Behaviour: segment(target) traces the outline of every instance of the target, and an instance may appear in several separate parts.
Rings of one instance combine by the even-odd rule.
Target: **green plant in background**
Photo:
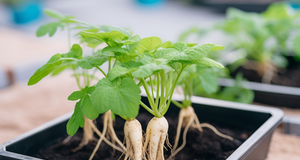
[[[211,125],[207,123],[200,123],[197,116],[194,111],[192,104],[191,97],[196,93],[199,88],[203,89],[209,95],[216,92],[219,88],[218,79],[218,74],[222,74],[224,69],[216,68],[200,65],[190,65],[182,74],[177,84],[179,88],[177,88],[179,93],[183,91],[182,95],[184,95],[184,100],[180,103],[176,101],[172,101],[177,107],[181,108],[179,113],[178,120],[177,132],[176,133],[175,142],[172,149],[172,155],[167,159],[173,159],[171,158],[179,152],[179,151],[183,149],[186,143],[186,138],[189,128],[193,128],[197,129],[201,132],[203,131],[202,127],[207,127],[213,130],[219,136],[233,141],[233,138],[229,136],[223,134],[219,132],[216,128]],[[181,132],[181,128],[184,128],[183,135],[183,141],[181,146],[177,148]]]
[[[225,34],[225,41],[229,41],[231,42],[229,47],[232,54],[224,55],[220,55],[222,59],[226,56],[235,58],[229,62],[235,62],[228,67],[234,69],[238,66],[236,65],[241,65],[245,68],[255,70],[262,77],[262,81],[266,83],[270,83],[272,79],[276,75],[279,68],[285,68],[288,64],[288,60],[284,57],[293,52],[296,59],[299,58],[300,49],[298,45],[300,41],[299,26],[299,20],[300,14],[290,9],[288,5],[284,3],[275,3],[270,5],[266,11],[260,14],[256,13],[251,13],[232,8],[228,9],[227,14],[226,12],[227,17],[224,21],[219,23],[210,29],[198,29],[194,28],[184,33],[181,37],[182,39],[186,38],[190,35],[195,33],[201,36],[213,31],[220,30]]]
[[[74,17],[62,15],[61,13],[51,10],[46,10],[46,14],[59,20],[58,22],[49,23],[40,27],[37,32],[37,36],[42,36],[48,34],[52,37],[58,28],[68,28],[69,46],[71,46],[70,37],[71,26],[75,29],[79,29],[75,34],[81,43],[72,45],[69,52],[61,54],[56,54],[51,57],[47,63],[37,70],[29,80],[27,85],[33,85],[37,83],[49,74],[56,75],[66,69],[71,67],[74,71],[74,75],[80,90],[73,92],[68,98],[69,100],[76,101],[74,112],[67,124],[67,132],[71,137],[78,131],[79,127],[83,127],[84,132],[84,136],[79,146],[73,150],[75,151],[79,149],[90,141],[94,139],[94,132],[100,137],[95,148],[90,157],[92,159],[103,141],[115,149],[121,152],[125,152],[125,159],[133,159],[140,160],[146,157],[151,160],[160,159],[164,159],[163,149],[168,130],[168,123],[164,116],[169,108],[176,85],[183,71],[190,65],[195,64],[206,66],[223,68],[223,65],[211,59],[207,58],[209,52],[223,49],[223,47],[213,44],[207,44],[199,45],[180,42],[172,43],[169,41],[162,43],[161,39],[157,37],[151,37],[140,39],[139,35],[134,35],[130,32],[117,27],[107,26],[95,26],[74,19]],[[138,114],[140,105],[155,117],[147,125],[146,136],[144,146],[141,124],[135,118]],[[113,121],[116,114],[126,120],[124,127],[126,148],[120,141],[116,135],[113,126]],[[99,114],[103,114],[103,128],[102,133],[98,130],[92,120],[97,118]],[[145,90],[150,104],[150,107],[141,102],[140,89],[142,85]],[[92,80],[95,79],[95,70],[103,74],[104,78],[100,79],[96,84],[92,84]],[[93,47],[91,55],[83,54],[83,46]],[[106,73],[99,67],[108,61],[108,72]],[[103,48],[97,47],[104,42],[107,46]],[[80,81],[83,78],[84,85],[82,87]]]

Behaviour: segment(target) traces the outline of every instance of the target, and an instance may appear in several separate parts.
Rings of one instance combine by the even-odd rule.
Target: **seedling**
[[[219,86],[217,80],[218,80],[218,76],[212,72],[214,68],[198,65],[192,65],[185,70],[182,74],[178,83],[177,82],[178,87],[178,91],[180,94],[183,90],[184,100],[180,103],[176,101],[172,101],[177,107],[181,108],[178,118],[178,123],[174,146],[173,146],[172,150],[172,155],[167,159],[172,159],[177,153],[183,149],[186,143],[186,138],[189,128],[193,128],[199,130],[199,133],[203,131],[202,127],[207,127],[213,130],[219,136],[233,141],[233,138],[229,136],[223,134],[219,132],[216,128],[211,125],[207,123],[200,123],[198,118],[194,111],[192,106],[191,97],[195,94],[199,87],[203,88],[207,93],[211,94],[216,92]],[[184,128],[183,135],[183,140],[182,145],[178,148],[178,144],[181,132],[181,128]]]
[[[104,141],[118,151],[125,152],[125,159],[131,159],[140,160],[144,158],[151,160],[164,159],[163,151],[168,129],[168,123],[164,116],[169,108],[176,85],[182,72],[189,66],[193,64],[223,68],[223,65],[211,59],[207,58],[209,52],[223,49],[223,47],[213,44],[205,44],[199,45],[181,42],[172,43],[169,41],[162,43],[161,39],[157,37],[149,37],[140,39],[139,35],[134,35],[126,30],[110,26],[101,26],[97,27],[90,25],[76,28],[85,28],[77,34],[81,40],[89,46],[94,47],[104,42],[107,46],[94,52],[92,56],[83,56],[83,52],[80,44],[74,44],[71,48],[70,52],[63,54],[54,54],[46,64],[36,71],[27,84],[30,85],[35,84],[58,68],[72,66],[76,68],[80,67],[85,72],[75,75],[82,75],[85,79],[85,86],[78,91],[73,92],[67,99],[77,101],[73,114],[67,124],[67,131],[70,136],[74,135],[80,127],[88,126],[93,131],[100,137],[90,159],[93,159],[94,155],[100,146],[102,141]],[[144,145],[141,124],[135,119],[138,114],[140,105],[154,116],[147,126],[146,136]],[[113,120],[116,114],[126,120],[124,128],[126,147],[118,140],[113,128]],[[89,80],[92,76],[88,75],[88,70],[96,69],[103,74],[104,78],[100,79],[95,85],[91,85]],[[94,123],[90,120],[97,118],[99,114],[103,114],[103,128],[102,133],[96,128]],[[145,89],[150,105],[149,107],[141,101],[140,91],[140,86]],[[106,73],[99,67],[108,60],[108,73]],[[73,22],[76,24],[87,24],[69,18],[66,23]],[[53,33],[52,29],[48,29],[49,33]],[[106,138],[108,135],[111,140],[111,142]],[[119,147],[114,144],[114,142],[118,143]],[[60,18],[59,14],[54,16]],[[60,19],[60,23],[65,22]]]
[[[299,59],[300,52],[299,47],[300,38],[299,29],[299,16],[300,14],[290,9],[288,5],[284,3],[274,3],[264,12],[260,14],[256,13],[251,13],[232,8],[228,9],[226,20],[218,24],[210,29],[198,30],[194,28],[182,35],[182,38],[185,38],[192,34],[196,33],[202,36],[210,31],[222,30],[226,37],[226,41],[232,42],[230,47],[235,52],[235,56],[231,55],[235,60],[238,56],[239,57],[236,61],[244,67],[244,68],[254,70],[262,77],[262,82],[266,83],[270,83],[280,69],[284,68],[289,64],[285,56],[290,55],[290,52],[293,52],[296,59]],[[246,53],[247,60],[245,60],[242,51]],[[242,52],[239,55],[236,51]],[[292,45],[290,45],[290,41],[292,41]],[[235,66],[230,68],[236,68]]]

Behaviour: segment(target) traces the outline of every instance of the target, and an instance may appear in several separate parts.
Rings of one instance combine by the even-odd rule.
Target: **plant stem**
[[[161,93],[160,97],[161,95],[159,106],[159,108],[161,108],[165,102],[165,98],[167,97],[164,97],[168,95],[165,95],[164,88],[165,90],[165,72],[164,71],[160,71],[161,83]]]
[[[150,113],[153,115],[155,115],[153,111],[154,110],[151,110],[148,106],[147,108],[147,104],[146,106],[142,101],[140,101],[140,105],[144,108]]]
[[[111,57],[108,58],[109,64],[108,72],[109,71],[111,70]]]
[[[161,109],[160,111],[161,115],[164,115],[167,111],[171,102],[172,97],[175,89],[176,84],[182,72],[186,66],[185,64],[183,67],[182,65],[182,67],[176,78],[175,83],[174,81],[173,85],[171,89],[171,92],[169,96],[169,99],[167,105],[162,108]]]
[[[174,100],[172,100],[172,103],[175,105],[180,108],[185,108],[182,104]]]
[[[158,102],[160,98],[159,95],[159,89],[160,91],[159,86],[160,82],[159,84],[160,80],[159,82],[159,77],[158,73],[156,73],[157,81],[157,85],[156,96],[155,105],[158,106]]]
[[[156,107],[155,104],[148,89],[148,88],[147,84],[146,84],[144,79],[142,77],[142,80],[141,80],[146,92],[148,99],[150,103],[150,105],[152,109],[154,112],[154,116],[159,117],[160,117],[160,114],[157,109],[157,105]]]
[[[107,75],[100,67],[96,66],[95,67],[99,70],[100,70],[105,77],[107,77]]]

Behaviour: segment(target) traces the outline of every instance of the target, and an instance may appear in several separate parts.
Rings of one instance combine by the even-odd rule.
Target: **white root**
[[[104,112],[103,119],[103,126],[102,135],[100,132],[96,127],[97,126],[92,126],[93,129],[98,135],[100,137],[97,143],[95,148],[94,148],[93,152],[90,157],[89,160],[92,160],[94,156],[99,148],[103,140],[114,149],[116,149],[121,152],[127,151],[124,145],[121,142],[116,135],[114,130],[113,127],[113,120],[111,116],[111,112],[110,110],[105,113]],[[105,137],[107,132],[109,133],[108,137],[109,136],[113,142],[117,142],[121,147],[121,148],[115,146],[115,144],[108,141],[106,137]]]
[[[124,160],[127,160],[128,158],[134,160],[142,160],[143,154],[143,139],[142,128],[140,123],[138,120],[134,119],[135,120],[127,120],[125,123],[124,127],[124,131],[126,143],[127,150],[125,156]]]
[[[167,120],[164,118],[166,117],[158,118],[155,117],[151,119],[151,120],[148,124],[146,132],[146,140],[144,144],[144,152],[147,152],[148,154],[148,160],[164,160],[164,144],[166,139],[169,126]],[[144,156],[146,156],[145,153]]]
[[[74,152],[75,152],[81,149],[85,146],[91,141],[95,140],[94,135],[94,133],[92,129],[91,124],[93,123],[92,120],[89,119],[85,117],[84,116],[85,120],[85,121],[83,129],[83,137],[79,145],[79,146],[72,150]]]
[[[197,116],[194,111],[193,107],[189,106],[189,107],[181,109],[179,114],[179,118],[178,122],[177,131],[175,139],[175,142],[172,151],[171,150],[172,153],[168,158],[167,160],[171,160],[177,153],[183,149],[186,144],[186,140],[187,132],[190,127],[198,129],[201,133],[203,131],[202,127],[206,127],[209,128],[215,132],[218,136],[231,140],[233,140],[233,138],[229,136],[223,134],[219,132],[216,128],[211,125],[207,123],[200,124],[199,120]],[[177,148],[180,136],[182,126],[183,127],[185,127],[183,134],[183,141],[182,145],[178,148]]]

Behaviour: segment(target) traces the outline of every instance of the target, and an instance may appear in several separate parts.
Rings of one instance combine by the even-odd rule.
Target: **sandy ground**
[[[73,110],[74,102],[68,101],[67,98],[69,94],[77,89],[77,87],[74,79],[69,77],[69,72],[55,77],[47,77],[39,83],[33,86],[28,87],[25,83],[16,84],[0,91],[0,144],[36,127],[48,121]],[[279,127],[274,134],[271,142],[270,151],[267,160],[281,160],[285,159],[292,160],[300,160],[300,137],[292,135],[282,134]],[[300,115],[300,110],[294,110],[283,108],[283,109],[287,114]]]

